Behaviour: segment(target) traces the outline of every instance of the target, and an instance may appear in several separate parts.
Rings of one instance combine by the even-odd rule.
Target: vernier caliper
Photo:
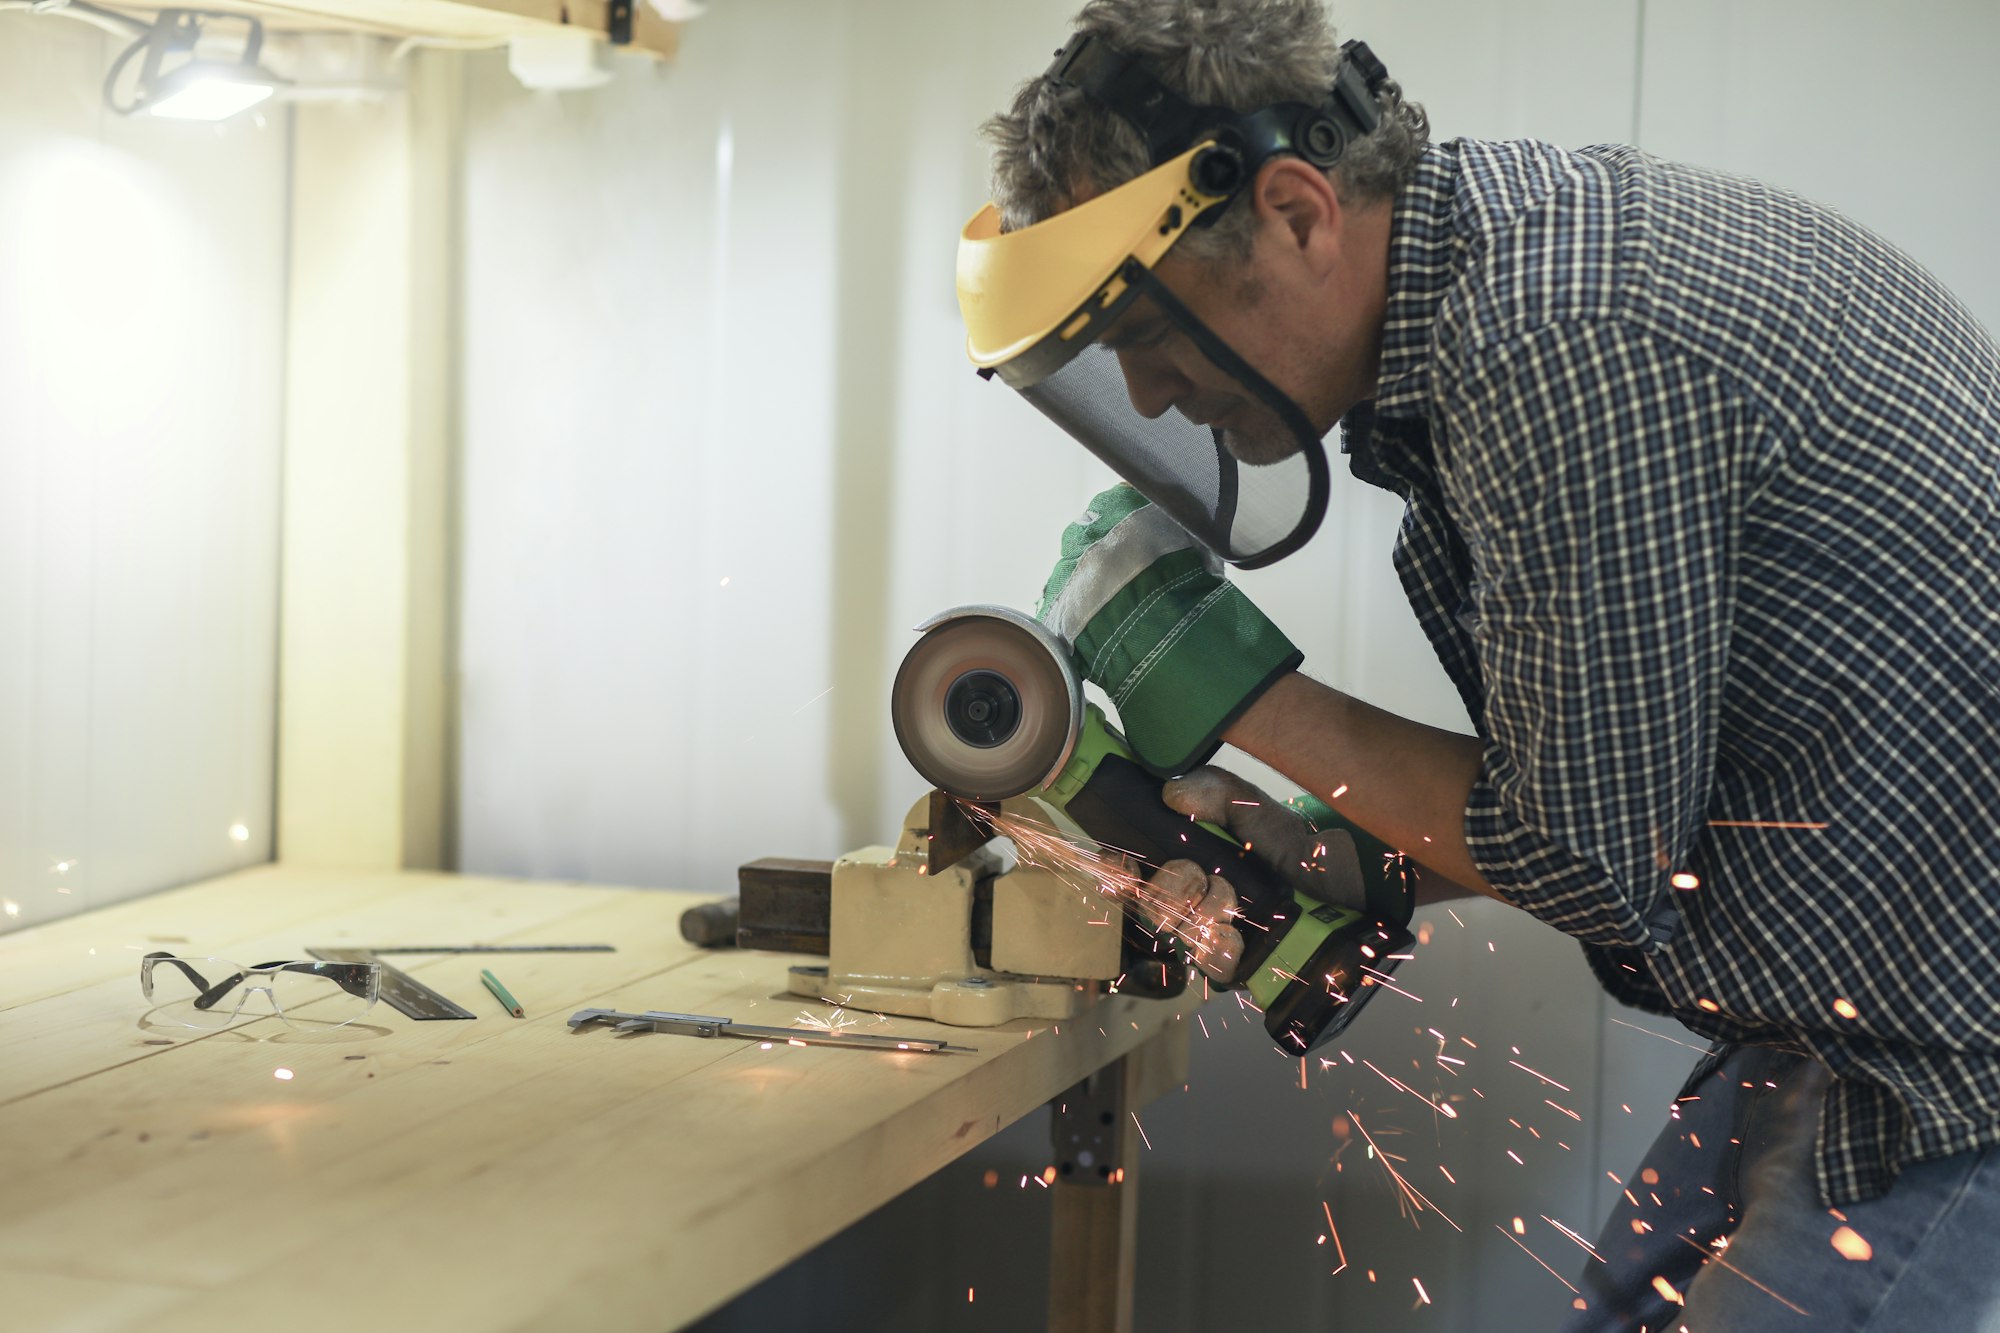
[[[602,1022],[623,1035],[656,1032],[705,1037],[728,1037],[769,1043],[807,1044],[928,1053],[973,1052],[976,1048],[957,1046],[938,1040],[852,1032],[844,1029],[785,1028],[739,1024],[728,1018],[663,1011],[630,1013],[604,1008],[590,1008],[577,1011],[567,1021],[574,1032]]]

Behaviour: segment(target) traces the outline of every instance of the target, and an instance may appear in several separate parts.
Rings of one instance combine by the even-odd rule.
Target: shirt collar
[[[1389,459],[1381,455],[1388,435],[1406,433],[1390,429],[1393,422],[1407,422],[1410,428],[1419,427],[1428,397],[1433,330],[1439,305],[1456,275],[1453,215],[1460,175],[1457,145],[1428,146],[1410,182],[1398,194],[1393,207],[1389,247],[1387,289],[1376,391],[1372,400],[1359,405],[1343,418],[1343,450],[1353,455],[1349,466],[1359,478],[1379,485]]]

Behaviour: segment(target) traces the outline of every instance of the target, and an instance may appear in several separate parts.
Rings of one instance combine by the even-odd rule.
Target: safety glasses
[[[252,966],[212,957],[186,958],[156,951],[141,958],[141,990],[159,1018],[191,1028],[213,1030],[227,1027],[243,1018],[259,1018],[274,1014],[294,1030],[314,1031],[339,1027],[361,1018],[373,1007],[380,994],[381,966],[378,962],[275,961]],[[252,994],[262,993],[270,1009],[248,1003]]]

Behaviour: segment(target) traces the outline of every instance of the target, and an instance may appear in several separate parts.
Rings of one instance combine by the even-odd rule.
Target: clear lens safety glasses
[[[160,1019],[195,1029],[218,1030],[236,1022],[275,1014],[285,1024],[300,1031],[317,1031],[350,1024],[368,1013],[380,995],[381,965],[376,962],[342,962],[283,960],[251,966],[213,957],[185,958],[157,951],[142,958],[140,978],[142,992]],[[250,996],[262,993],[263,1003],[253,1003]]]

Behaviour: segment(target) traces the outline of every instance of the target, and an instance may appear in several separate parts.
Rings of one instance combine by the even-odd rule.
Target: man
[[[1921,268],[1850,221],[1780,191],[1604,146],[1575,153],[1536,143],[1429,142],[1424,116],[1363,47],[1339,48],[1315,0],[1092,0],[1055,64],[989,124],[996,202],[961,242],[960,289],[973,355],[1127,478],[1069,530],[1041,612],[1112,699],[1134,750],[1163,777],[1175,808],[1225,823],[1283,867],[1311,860],[1331,839],[1203,762],[1226,739],[1424,865],[1420,896],[1485,893],[1575,936],[1611,993],[1717,1039],[1647,1161],[1665,1203],[1625,1207],[1608,1221],[1570,1329],[2000,1328],[2000,1266],[1971,1262],[2000,1220],[2000,606],[2000,355],[1974,319]],[[1394,562],[1420,622],[1464,700],[1475,734],[1454,735],[1388,714],[1299,673],[1298,652],[1219,572],[1281,558],[1309,539],[1326,501],[1322,436],[1338,422],[1353,474],[1407,500]],[[1154,878],[1215,948],[1203,964],[1227,982],[1238,947],[1229,885],[1183,862]],[[1804,1319],[1736,1275],[1765,1273],[1813,1296]]]

